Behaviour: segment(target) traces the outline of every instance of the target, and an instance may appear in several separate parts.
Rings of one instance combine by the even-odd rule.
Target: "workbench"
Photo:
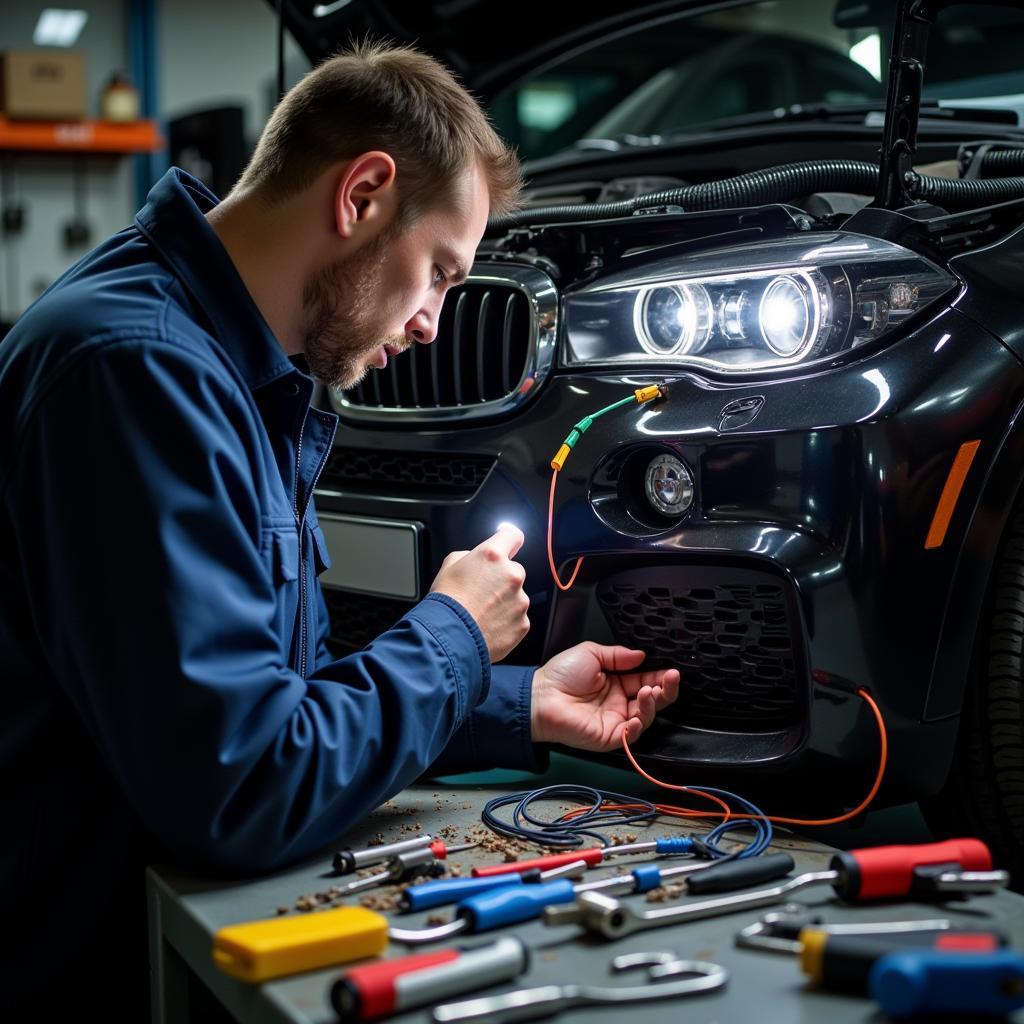
[[[483,990],[488,994],[571,980],[610,985],[640,984],[644,975],[633,971],[612,975],[609,964],[614,955],[643,951],[671,951],[681,958],[718,962],[729,970],[729,984],[715,992],[625,1007],[582,1008],[551,1018],[564,1024],[629,1018],[631,1024],[680,1019],[731,1024],[814,1021],[878,1023],[882,1019],[870,1001],[809,990],[795,958],[735,947],[735,934],[773,907],[640,932],[611,943],[588,935],[575,926],[548,927],[536,920],[509,929],[415,947],[391,942],[386,957],[456,946],[479,945],[505,934],[517,934],[533,951],[529,970],[513,982]],[[211,958],[212,935],[228,924],[273,917],[305,894],[325,890],[340,880],[332,875],[330,849],[300,865],[259,879],[243,881],[196,877],[167,865],[152,866],[147,873],[153,1012],[156,1024],[232,1019],[242,1024],[329,1024],[337,1019],[328,1002],[329,987],[344,965],[253,986],[231,978],[215,967]],[[482,803],[492,797],[570,778],[490,775],[428,782],[410,787],[337,842],[337,847],[363,848],[382,835],[388,842],[423,831],[436,836],[445,825],[478,832]],[[1014,947],[1024,950],[1024,897],[1007,891],[944,903],[895,903],[853,907],[838,903],[827,885],[797,893],[793,900],[819,911],[827,922],[905,920],[947,917],[960,924],[992,926],[1008,934]],[[772,850],[792,853],[797,872],[826,869],[833,849],[814,839],[777,831]],[[451,919],[451,907],[416,914],[390,915],[400,927],[425,927],[427,917]],[[471,865],[496,862],[502,858],[473,849],[450,858],[468,876]],[[660,825],[636,830],[638,840],[677,832],[679,825]],[[401,1022],[430,1022],[429,1007],[390,1019]],[[565,760],[575,765],[572,781],[581,781],[580,763],[566,758],[554,768],[565,776]],[[647,797],[634,775],[626,791]],[[588,768],[588,784],[613,789],[606,779],[594,780]],[[476,991],[445,1000],[451,1003],[484,994]],[[643,896],[628,896],[638,909],[647,907]],[[613,872],[608,868],[588,873],[588,880]],[[1009,1019],[1024,1023],[1024,1010]],[[219,1002],[227,1012],[210,1011]]]

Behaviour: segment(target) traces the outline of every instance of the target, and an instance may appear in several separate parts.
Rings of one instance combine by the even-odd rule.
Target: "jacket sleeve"
[[[278,627],[271,553],[265,549],[266,525],[254,481],[267,471],[261,422],[227,371],[175,346],[122,340],[88,356],[51,384],[21,426],[17,470],[6,495],[29,582],[30,610],[49,669],[88,730],[108,767],[142,820],[174,853],[235,870],[266,870],[313,852],[338,837],[364,814],[423,774],[447,748],[471,709],[488,696],[490,666],[483,638],[458,603],[432,594],[360,654],[319,665],[308,680],[291,671]]]
[[[534,667],[496,665],[491,667],[491,682],[488,694],[468,715],[453,736],[441,757],[430,768],[430,775],[447,775],[499,767],[539,772],[546,770],[549,758],[545,747],[534,744],[531,739],[531,692]]]

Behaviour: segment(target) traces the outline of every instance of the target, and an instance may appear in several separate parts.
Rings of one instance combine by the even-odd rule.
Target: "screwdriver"
[[[830,924],[823,924],[819,916],[813,916],[794,907],[791,911],[766,915],[762,920],[742,930],[736,937],[736,946],[797,954],[802,969],[813,985],[828,991],[864,995],[868,994],[870,973],[875,963],[887,954],[907,948],[933,949],[943,951],[982,953],[994,951],[1006,945],[1006,936],[987,928],[954,926],[949,919]]]
[[[617,938],[641,930],[782,903],[797,890],[828,883],[843,900],[856,902],[912,895],[934,896],[990,891],[1008,885],[1009,877],[1006,871],[991,871],[991,855],[984,843],[975,839],[957,839],[915,846],[887,846],[840,852],[833,857],[828,871],[804,873],[772,889],[734,895],[683,906],[668,907],[639,913],[620,901],[598,892],[582,892],[571,906],[548,906],[543,915],[545,925],[576,923],[607,938]]]
[[[673,836],[660,838],[655,840],[609,847],[588,848],[567,853],[549,855],[529,860],[508,862],[499,864],[472,868],[473,877],[486,877],[499,874],[516,873],[537,869],[542,871],[581,859],[589,866],[601,864],[605,859],[626,854],[645,852],[654,852],[663,855],[692,853],[699,846],[692,837]]]
[[[1015,950],[1001,949],[989,952],[956,952],[927,949],[915,949],[890,953],[876,962],[869,975],[869,993],[888,1017],[933,1014],[969,1014],[973,1020],[982,1014],[1004,1016],[1024,1006],[1024,955]]]
[[[794,862],[788,854],[774,854],[709,865],[687,865],[662,869],[652,865],[640,865],[629,874],[578,885],[566,879],[534,885],[503,886],[468,897],[459,903],[452,922],[427,929],[388,929],[391,939],[411,944],[425,943],[465,932],[476,933],[533,919],[554,905],[570,903],[584,894],[597,895],[599,890],[621,893],[642,893],[657,887],[665,880],[686,873],[694,873],[687,883],[689,891],[699,893],[727,891],[784,876],[793,868]]]
[[[428,847],[433,851],[435,859],[442,860],[450,854],[474,847],[478,843],[471,843],[450,847],[440,840],[435,840],[429,835],[425,834],[414,838],[359,850],[344,849],[335,853],[332,863],[335,872],[341,874],[351,873],[368,866],[385,861],[394,856],[413,849]]]
[[[428,847],[422,847],[397,854],[388,860],[384,869],[364,878],[356,880],[337,890],[333,890],[332,903],[358,892],[384,884],[408,881],[428,875],[436,876],[444,870],[434,857]]]
[[[332,901],[343,898],[348,895],[383,884],[406,882],[430,874],[440,874],[444,869],[438,862],[439,857],[434,847],[442,847],[441,859],[449,853],[459,852],[477,845],[473,843],[445,848],[443,843],[434,842],[427,845],[421,846],[398,853],[387,860],[385,869],[381,871],[350,883],[337,892]]]
[[[541,872],[535,868],[518,874],[504,874],[478,878],[450,878],[424,882],[410,887],[400,894],[397,908],[402,912],[414,912],[429,909],[451,903],[456,903],[485,891],[502,887],[541,883],[555,877],[566,876],[576,877],[586,871],[587,865],[582,859]]]
[[[332,985],[330,997],[333,1008],[342,1022],[372,1020],[426,1005],[433,1005],[445,998],[510,980],[525,972],[529,965],[529,954],[522,941],[513,937],[505,937],[493,943],[468,950],[448,949],[385,960],[351,969]]]

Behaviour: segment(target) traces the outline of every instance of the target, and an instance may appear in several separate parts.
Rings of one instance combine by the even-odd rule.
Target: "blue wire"
[[[701,840],[716,860],[742,859],[760,854],[769,846],[773,837],[773,830],[771,822],[765,820],[762,812],[748,800],[728,791],[701,786],[701,790],[722,797],[739,805],[741,809],[760,817],[754,818],[738,818],[719,824]],[[730,854],[719,845],[725,835],[738,828],[750,828],[754,833],[754,837],[745,849]]]
[[[603,848],[610,845],[608,838],[594,829],[598,826],[626,825],[637,822],[649,822],[658,816],[657,808],[650,801],[582,785],[565,784],[493,798],[485,804],[481,817],[486,826],[500,835],[548,846],[574,848],[581,846],[585,837],[594,838]],[[710,858],[721,861],[757,856],[770,845],[773,835],[771,823],[763,819],[762,812],[745,798],[724,790],[702,787],[702,791],[720,796],[748,813],[759,817],[733,819],[719,824],[699,841]],[[570,821],[561,821],[562,812],[554,819],[541,818],[531,809],[531,805],[542,800],[577,801],[589,807]],[[738,829],[751,830],[754,834],[748,845],[739,851],[729,852],[720,845],[725,836]],[[620,810],[601,810],[605,802],[631,804],[641,808],[633,814]],[[511,822],[499,818],[496,811],[514,805]]]
[[[481,815],[483,823],[498,834],[549,846],[574,848],[582,845],[584,837],[591,837],[605,847],[611,842],[601,833],[593,830],[594,826],[627,825],[636,822],[649,822],[659,814],[651,802],[634,797],[581,785],[558,785],[495,798],[487,802]],[[569,822],[540,818],[530,811],[530,805],[541,800],[579,801],[590,807]],[[605,802],[639,805],[642,809],[634,813],[600,809]],[[515,804],[511,823],[498,818],[495,812],[499,809]]]

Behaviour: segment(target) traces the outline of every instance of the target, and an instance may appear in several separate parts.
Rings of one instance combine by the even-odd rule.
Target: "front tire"
[[[939,836],[977,836],[990,846],[996,866],[1012,872],[1014,889],[1024,890],[1024,498],[1015,507],[998,552],[977,634],[954,760],[948,780],[940,794],[921,803],[929,827]]]

